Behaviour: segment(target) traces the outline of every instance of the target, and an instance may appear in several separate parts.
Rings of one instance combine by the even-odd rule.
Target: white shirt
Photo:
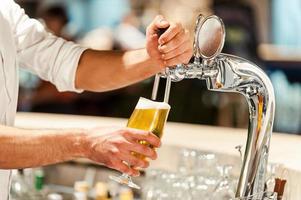
[[[63,91],[79,91],[75,89],[74,82],[76,70],[80,56],[85,49],[71,42],[67,42],[60,38],[58,38],[47,32],[43,26],[36,20],[30,19],[18,5],[12,0],[1,0],[0,5],[0,124],[13,126],[16,111],[18,94],[18,68],[19,66],[27,69],[44,79],[50,81],[57,86],[58,90]],[[10,170],[0,170],[0,200],[7,200],[9,195]],[[5,157],[6,155],[0,152],[0,157]]]

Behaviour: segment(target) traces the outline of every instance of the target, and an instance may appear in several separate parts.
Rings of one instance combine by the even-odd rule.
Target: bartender
[[[0,9],[0,133],[0,200],[7,200],[9,195],[10,169],[37,167],[83,157],[130,175],[140,175],[135,168],[140,167],[146,168],[149,164],[147,161],[134,157],[131,152],[142,154],[152,159],[156,159],[156,152],[152,149],[136,142],[140,140],[145,140],[156,147],[160,147],[160,140],[150,132],[126,128],[110,127],[97,127],[93,129],[37,130],[26,130],[13,127],[17,104],[18,92],[18,67],[22,66],[42,78],[51,82],[61,91],[69,91],[80,92],[84,90],[100,92],[121,88],[148,78],[161,71],[164,67],[188,62],[192,55],[192,47],[188,31],[183,28],[180,23],[170,23],[161,16],[156,17],[147,29],[147,37],[146,48],[137,50],[121,52],[113,51],[98,51],[85,48],[48,33],[42,25],[36,20],[29,18],[19,6],[12,0],[1,0]],[[168,27],[167,31],[160,37],[156,34],[158,29]],[[125,165],[123,161],[129,163],[131,167]]]

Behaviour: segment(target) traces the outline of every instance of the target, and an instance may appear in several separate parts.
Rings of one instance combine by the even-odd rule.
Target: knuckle
[[[176,21],[175,26],[177,29],[182,29],[182,24],[178,22],[177,23]]]
[[[121,140],[117,140],[113,142],[114,146],[116,147],[120,147],[121,146],[123,142]],[[115,149],[114,148],[114,150],[115,150]]]
[[[115,148],[111,148],[110,150],[110,154],[113,156],[115,156],[119,154],[120,153],[119,149]]]
[[[174,31],[178,29],[177,25],[176,24],[176,23],[172,24],[170,27],[171,31]]]

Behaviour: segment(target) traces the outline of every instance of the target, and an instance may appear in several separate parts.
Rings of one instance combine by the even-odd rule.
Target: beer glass
[[[163,134],[164,127],[169,113],[170,108],[169,103],[152,101],[148,99],[140,97],[135,109],[127,123],[127,127],[132,128],[143,130],[150,131],[158,137],[161,138]],[[125,173],[118,177],[114,176],[110,176],[109,178],[119,183],[124,184],[136,189],[140,189],[140,187],[134,183],[129,175]],[[140,158],[145,159],[145,156],[132,152],[133,155]],[[150,145],[145,141],[139,141],[139,143],[145,145]]]

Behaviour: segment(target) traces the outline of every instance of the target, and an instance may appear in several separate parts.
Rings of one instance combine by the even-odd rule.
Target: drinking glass
[[[150,131],[158,137],[160,138],[162,137],[165,124],[166,123],[170,108],[169,104],[164,102],[157,102],[141,97],[138,102],[133,113],[128,121],[127,127],[132,128],[143,130]],[[140,186],[139,186],[133,182],[131,176],[125,173],[118,177],[114,176],[110,176],[109,178],[119,183],[124,184],[128,186],[136,189],[140,189]],[[140,158],[145,158],[145,155],[140,155],[134,152],[132,154]],[[152,146],[145,141],[139,141],[140,144],[146,145],[152,147]]]
[[[234,199],[235,195],[235,191],[233,187],[232,181],[231,181],[229,176],[229,172],[232,168],[232,166],[226,165],[224,166],[219,166],[218,169],[220,173],[221,180],[219,182],[212,196],[212,199],[215,200],[225,200]]]

